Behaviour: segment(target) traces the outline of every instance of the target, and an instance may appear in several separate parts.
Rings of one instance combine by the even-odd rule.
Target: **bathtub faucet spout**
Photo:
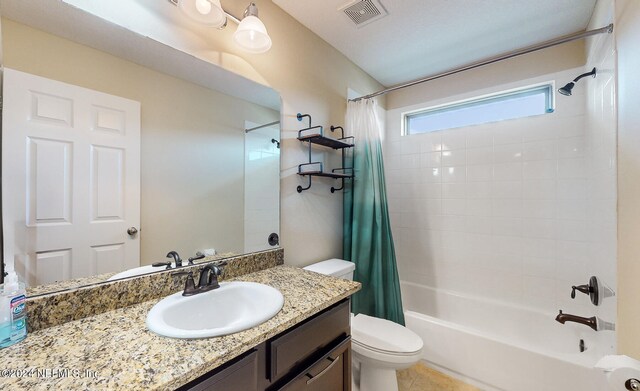
[[[561,309],[559,313],[555,319],[558,322],[563,324],[568,321],[570,322],[574,322],[586,325],[592,328],[593,330],[598,331],[598,322],[596,316],[588,318],[569,314],[564,314]]]

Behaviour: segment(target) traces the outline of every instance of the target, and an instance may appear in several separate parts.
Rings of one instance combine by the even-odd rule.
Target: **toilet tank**
[[[309,266],[303,268],[303,269],[326,275],[328,275],[349,280],[353,280],[353,275],[355,268],[355,264],[352,262],[340,259],[331,259],[309,265]]]

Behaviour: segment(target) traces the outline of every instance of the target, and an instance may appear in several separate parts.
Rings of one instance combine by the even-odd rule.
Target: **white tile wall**
[[[573,184],[575,188],[566,190],[577,192],[578,188],[586,194],[580,206],[575,208],[574,212],[586,215],[587,223],[579,233],[585,237],[588,244],[584,250],[586,263],[590,272],[601,277],[614,291],[616,287],[617,233],[616,227],[617,187],[616,183],[617,169],[617,139],[615,94],[616,53],[612,35],[608,34],[592,38],[588,43],[588,59],[587,68],[597,67],[598,77],[588,79],[585,84],[587,92],[586,106],[587,110],[586,135],[581,151],[568,149],[568,153],[579,156],[575,159],[583,163],[582,169],[587,173],[587,181]],[[613,322],[616,318],[616,299],[609,299],[600,307],[590,310],[602,318]],[[581,170],[574,163],[573,167],[567,166],[567,171],[577,172]],[[610,338],[607,343],[614,346],[616,341]],[[602,335],[605,339],[610,336]]]
[[[401,279],[434,287],[512,303],[553,313],[562,307],[565,311],[591,316],[594,311],[586,298],[569,299],[570,285],[586,283],[591,274],[601,275],[608,280],[615,272],[615,232],[615,193],[615,128],[611,120],[614,107],[609,89],[614,87],[610,76],[579,84],[571,97],[557,96],[555,113],[420,135],[400,136],[401,112],[429,106],[429,102],[388,112],[384,155],[388,188],[388,199]],[[584,69],[576,69],[525,82],[520,85],[552,80],[561,85],[572,79]],[[514,87],[497,85],[495,91]],[[457,100],[481,93],[451,98]]]
[[[245,163],[244,188],[245,192],[244,229],[244,252],[250,252],[261,251],[271,248],[267,240],[270,233],[279,233],[279,208],[274,208],[279,202],[279,188],[271,185],[278,182],[280,174],[280,151],[271,140],[279,139],[280,131],[278,126],[256,130],[246,134],[245,141]],[[247,123],[247,128],[258,126],[259,124]]]

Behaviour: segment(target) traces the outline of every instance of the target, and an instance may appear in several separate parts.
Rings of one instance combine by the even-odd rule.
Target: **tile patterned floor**
[[[418,364],[408,369],[397,372],[399,391],[480,391],[479,389],[427,367],[419,362]]]

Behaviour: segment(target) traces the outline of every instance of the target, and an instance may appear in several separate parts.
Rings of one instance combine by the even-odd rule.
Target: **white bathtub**
[[[592,366],[605,354],[610,354],[612,334],[597,333],[582,325],[567,324],[563,326],[554,320],[555,315],[462,295],[406,282],[401,282],[406,326],[422,337],[425,345],[423,357],[427,364],[486,390],[527,391],[564,391],[568,390],[597,391],[607,390],[604,375]],[[584,340],[587,350],[581,353],[579,349],[580,338]]]

